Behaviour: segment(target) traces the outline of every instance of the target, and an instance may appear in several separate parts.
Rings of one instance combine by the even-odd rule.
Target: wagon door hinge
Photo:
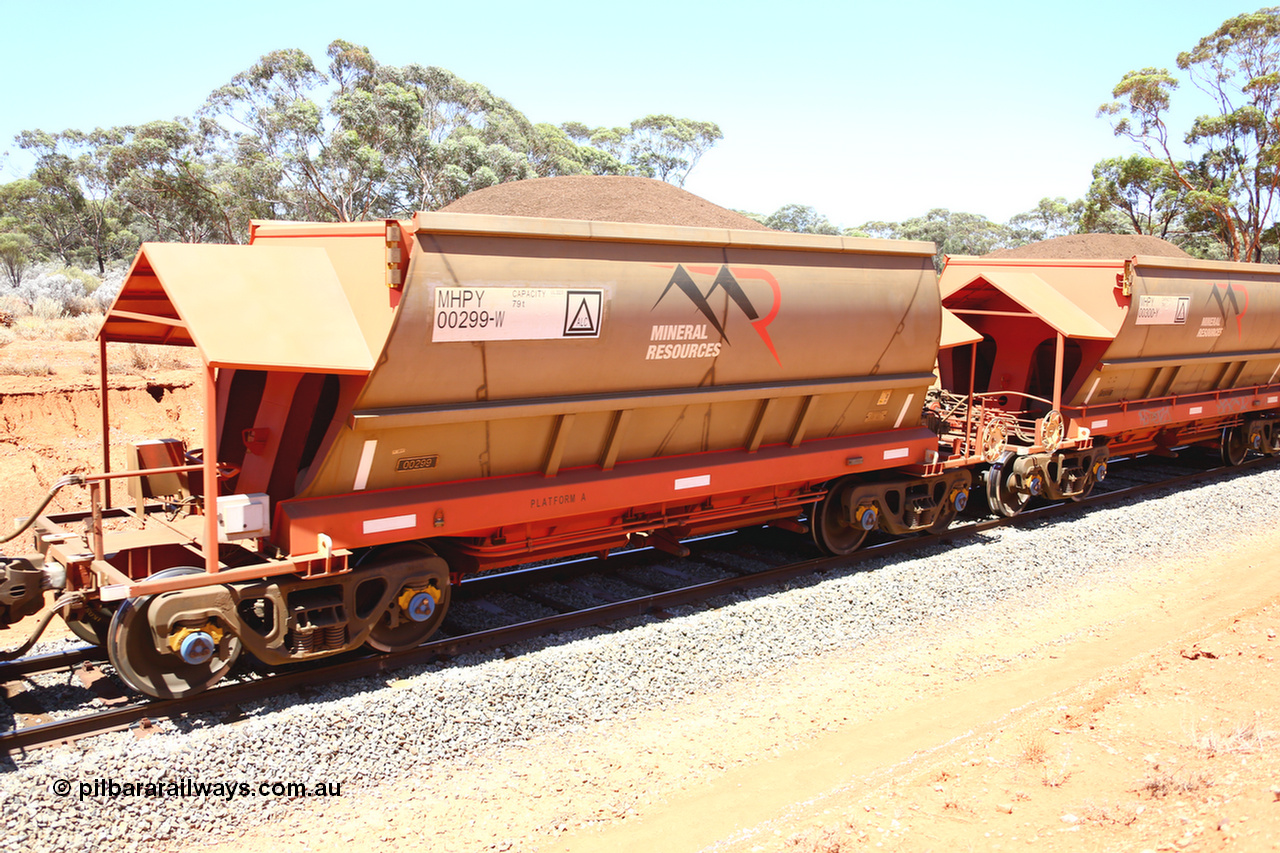
[[[1120,290],[1123,296],[1128,297],[1132,295],[1132,287],[1135,276],[1135,272],[1134,259],[1125,259],[1123,272],[1117,275],[1117,286]]]

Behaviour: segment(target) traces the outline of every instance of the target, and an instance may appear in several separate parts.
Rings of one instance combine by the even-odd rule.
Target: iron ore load
[[[8,624],[40,610],[46,588],[64,591],[55,606],[79,636],[102,645],[125,682],[152,697],[183,696],[216,684],[243,651],[272,666],[368,646],[385,652],[412,648],[436,632],[462,575],[503,566],[644,544],[679,555],[688,536],[764,523],[808,536],[826,553],[849,554],[874,530],[896,535],[946,528],[976,487],[995,511],[1014,515],[1033,496],[1081,498],[1104,476],[1109,452],[1166,452],[1190,444],[1219,446],[1229,462],[1279,449],[1280,302],[1276,268],[1141,258],[1083,263],[951,259],[939,283],[932,266],[933,245],[761,231],[449,213],[369,223],[255,223],[248,246],[144,244],[100,331],[101,353],[117,342],[193,346],[204,367],[205,428],[199,449],[162,436],[133,446],[127,470],[66,477],[57,485],[89,488],[85,528],[38,514],[30,519],[39,553],[4,559],[0,572],[0,621]],[[109,509],[105,482],[128,482],[130,506]],[[103,373],[104,468],[109,417]],[[104,516],[122,516],[121,530],[104,531]]]

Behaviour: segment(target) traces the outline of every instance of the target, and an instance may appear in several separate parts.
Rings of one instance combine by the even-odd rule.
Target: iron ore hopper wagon
[[[38,610],[42,587],[68,590],[67,619],[78,634],[103,645],[128,684],[151,696],[179,696],[204,689],[224,676],[243,649],[270,665],[305,660],[367,645],[386,652],[416,646],[437,629],[449,604],[451,585],[464,573],[557,556],[611,551],[640,541],[679,554],[687,536],[751,524],[772,524],[805,533],[830,552],[851,552],[875,526],[899,532],[946,525],[967,496],[970,472],[939,465],[939,436],[921,424],[944,324],[930,244],[764,232],[448,214],[420,214],[411,221],[340,224],[255,223],[248,246],[144,244],[100,331],[101,349],[122,342],[195,346],[204,368],[205,426],[201,450],[162,438],[133,446],[128,470],[71,478],[91,490],[84,534],[40,516],[35,522],[42,559],[9,559],[0,587],[6,622]],[[132,529],[103,532],[104,482],[128,480]],[[173,520],[147,507],[181,507]]]
[[[1280,453],[1280,268],[1151,258],[1087,262],[950,259],[939,281],[930,244],[750,231],[436,213],[405,220],[344,224],[256,223],[246,246],[146,244],[101,327],[104,472],[60,480],[90,489],[83,533],[35,513],[37,554],[0,560],[0,622],[8,624],[40,609],[45,589],[66,590],[55,606],[78,635],[102,645],[125,682],[152,697],[185,696],[218,682],[244,650],[273,666],[368,646],[387,652],[413,647],[437,631],[461,575],[541,559],[610,551],[641,542],[680,555],[687,536],[763,523],[805,534],[830,554],[851,553],[873,529],[895,534],[946,528],[976,486],[994,511],[1014,515],[1033,497],[1081,498],[1105,475],[1109,453],[1172,452],[1185,445],[1213,445],[1234,465],[1249,452]],[[132,446],[126,471],[109,471],[106,347],[115,342],[194,346],[204,368],[205,424],[201,449],[162,437]],[[103,532],[113,480],[128,482],[127,526]]]
[[[998,260],[986,258],[949,258],[939,281],[943,305],[981,338],[939,354],[942,391],[934,399],[930,416],[945,444],[974,449],[984,461],[976,469],[991,509],[1005,515],[1017,514],[1032,497],[1081,498],[1105,473],[1108,454],[1152,453],[1175,456],[1175,448],[1195,445],[1216,447],[1226,465],[1238,465],[1248,453],[1280,455],[1280,266],[1139,256],[1115,260]]]

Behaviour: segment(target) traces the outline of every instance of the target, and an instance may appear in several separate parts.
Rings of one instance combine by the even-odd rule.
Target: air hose
[[[43,615],[32,633],[23,644],[11,650],[5,651],[0,651],[0,661],[9,661],[20,657],[33,647],[46,628],[53,617],[59,610],[83,600],[83,595],[79,592],[69,592],[59,596]]]
[[[11,533],[0,539],[0,543],[5,543],[15,538],[31,527],[40,515],[53,499],[59,490],[66,486],[73,485],[81,485],[85,482],[81,476],[72,474],[62,477],[55,484],[34,512],[29,515],[24,523]]]

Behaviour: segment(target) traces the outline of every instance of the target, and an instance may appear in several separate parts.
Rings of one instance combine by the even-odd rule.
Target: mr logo
[[[778,283],[772,274],[762,268],[751,268],[720,266],[691,266],[687,269],[682,265],[677,265],[668,283],[651,310],[655,309],[674,287],[684,294],[724,339],[725,343],[731,343],[724,327],[710,304],[710,299],[720,288],[745,316],[777,362],[781,363],[768,332],[768,327],[776,318],[780,307],[781,293]],[[762,318],[738,281],[738,277],[765,281],[772,290],[773,300],[768,314]],[[690,272],[705,276],[714,276],[710,289],[704,294],[691,276]]]
[[[1236,286],[1228,283],[1223,290],[1218,283],[1214,283],[1208,302],[1216,302],[1221,318],[1225,324],[1228,314],[1228,303],[1236,316],[1237,323],[1238,337],[1242,337],[1242,319],[1247,310],[1248,300],[1247,289],[1242,285]]]

